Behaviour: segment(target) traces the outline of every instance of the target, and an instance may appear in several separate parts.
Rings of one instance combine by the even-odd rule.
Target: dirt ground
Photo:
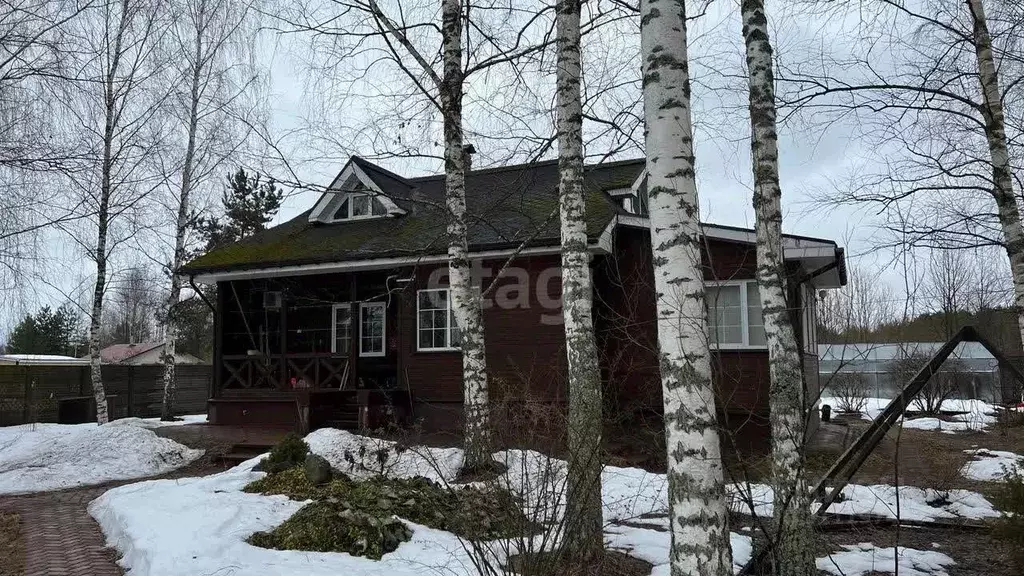
[[[960,476],[960,468],[971,459],[964,451],[970,449],[1006,450],[1024,455],[1024,426],[1005,426],[997,423],[984,432],[960,432],[949,434],[943,432],[908,429],[893,429],[855,475],[852,482],[860,484],[896,484],[940,489],[965,489],[978,492],[990,498],[998,487],[997,483],[971,480]],[[822,540],[823,551],[840,549],[841,545],[871,542],[878,547],[900,546],[941,552],[955,559],[956,565],[947,569],[950,576],[1019,576],[1020,570],[1010,562],[1008,547],[986,530],[877,527],[866,527],[824,533]],[[829,449],[820,447],[808,456],[812,476],[817,478],[833,463],[842,450],[842,446]],[[848,422],[851,441],[867,428],[868,421],[854,420]]]

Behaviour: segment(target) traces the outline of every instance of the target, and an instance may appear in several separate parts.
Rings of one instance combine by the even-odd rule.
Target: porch
[[[211,424],[291,429],[304,433],[317,428],[373,429],[404,422],[412,412],[409,389],[398,389],[400,359],[391,335],[396,334],[401,298],[392,296],[387,275],[363,272],[356,282],[356,273],[225,281],[218,283],[214,381],[209,406]]]

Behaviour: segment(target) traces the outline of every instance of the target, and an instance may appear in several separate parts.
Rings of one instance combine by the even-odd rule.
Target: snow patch
[[[51,424],[31,424],[0,428],[0,494],[24,493],[57,490],[104,483],[109,481],[139,478],[166,473],[188,464],[200,457],[204,451],[191,449],[172,440],[156,436],[151,430],[129,423],[112,423],[101,426],[91,423],[73,425]]]
[[[178,417],[179,419],[171,421],[163,421],[158,417],[148,418],[128,417],[111,421],[108,425],[127,425],[150,429],[197,424],[205,424],[209,421],[207,414],[195,414],[193,415],[186,415]]]
[[[955,564],[954,560],[945,554],[933,551],[925,551],[908,548],[878,548],[869,542],[844,546],[845,551],[833,553],[826,557],[816,559],[816,565],[819,570],[838,576],[859,576],[878,573],[896,573],[897,563],[900,576],[947,576],[946,567]]]
[[[848,515],[870,515],[896,519],[898,493],[900,517],[907,520],[926,521],[957,519],[969,519],[974,520],[997,517],[1001,515],[985,497],[976,492],[958,489],[942,491],[900,485],[899,490],[890,485],[865,485],[849,484],[842,491],[843,501],[832,503],[828,513]],[[756,516],[764,518],[771,517],[773,509],[773,489],[766,484],[734,484],[727,487],[730,498],[730,508],[737,513],[751,514],[750,502],[753,503]],[[812,510],[820,509],[820,503],[812,503]]]
[[[941,410],[947,412],[957,412],[947,420],[929,417],[923,418],[904,419],[903,428],[945,432],[949,433],[975,431],[983,431],[990,425],[995,424],[998,420],[999,407],[981,400],[972,400],[950,399],[942,402]],[[892,398],[865,398],[865,405],[860,417],[865,420],[873,420],[884,411],[887,405],[891,402]],[[840,404],[839,398],[822,396],[819,401],[821,405],[827,404],[836,409]],[[915,405],[911,401],[910,410],[915,410]]]
[[[1024,457],[1013,452],[983,449],[973,449],[963,451],[973,456],[972,460],[966,463],[961,469],[961,475],[969,479],[981,481],[999,481],[1003,479],[1008,471],[1016,467],[1024,470]]]

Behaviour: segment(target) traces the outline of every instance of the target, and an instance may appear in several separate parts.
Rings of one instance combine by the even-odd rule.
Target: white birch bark
[[[701,257],[701,237],[695,176],[687,53],[685,3],[672,0],[643,0],[641,7],[641,39],[650,221],[657,298],[658,331],[667,453],[671,539],[670,558],[672,575],[732,575],[732,566],[715,394],[712,382]]]
[[[123,41],[130,23],[129,0],[121,0],[117,6],[116,27],[103,55],[109,58],[102,84],[104,121],[100,187],[97,212],[97,238],[95,248],[96,275],[90,321],[89,346],[91,381],[96,408],[97,423],[102,424],[109,422],[108,409],[102,375],[100,351],[100,334],[107,275],[109,212],[113,183],[113,171],[116,160],[114,150],[119,112],[121,86],[117,79],[123,54]]]
[[[1021,223],[1020,210],[1013,188],[1013,178],[1005,128],[1005,119],[998,77],[987,20],[982,0],[968,0],[967,4],[972,18],[975,49],[978,62],[978,69],[983,101],[982,111],[985,123],[985,132],[990,154],[993,184],[992,191],[1003,236],[1003,242],[1010,264],[1014,293],[1014,303],[1018,316],[1018,326],[1022,343],[1024,343],[1024,228]]]
[[[462,33],[461,0],[442,0],[442,39],[443,77],[439,85],[442,112],[444,119],[446,204],[448,212],[447,234],[448,239],[449,279],[452,310],[460,330],[463,362],[465,460],[463,468],[468,471],[491,467],[491,438],[481,296],[479,286],[473,286],[470,268],[466,219],[465,166],[462,125],[463,70],[461,37]]]
[[[592,313],[592,284],[589,258],[583,173],[584,166],[582,132],[580,18],[580,0],[560,0],[557,4],[557,64],[556,77],[561,237],[562,301],[566,343],[569,408],[567,429],[568,437],[567,504],[565,529],[569,556],[576,562],[590,564],[597,560],[603,551],[603,524],[601,501],[601,483],[602,391]]]
[[[163,313],[165,325],[165,336],[162,355],[162,361],[164,365],[163,384],[164,389],[161,416],[161,420],[171,420],[174,416],[174,403],[176,388],[176,349],[177,326],[175,316],[175,308],[180,300],[181,286],[181,279],[175,272],[184,264],[185,254],[185,237],[187,232],[190,209],[190,197],[192,190],[199,114],[200,92],[207,57],[205,53],[203,32],[206,27],[206,6],[204,2],[197,9],[192,70],[188,80],[190,84],[185,155],[183,160],[175,230],[175,243],[170,272],[170,288]]]
[[[772,440],[772,479],[774,491],[773,535],[776,545],[771,549],[776,575],[816,575],[813,535],[803,455],[805,441],[804,384],[798,345],[788,306],[782,238],[782,220],[772,54],[763,0],[742,0],[741,9],[749,82],[749,103],[754,182],[753,203],[756,221],[757,277],[768,350],[771,382],[769,399]]]

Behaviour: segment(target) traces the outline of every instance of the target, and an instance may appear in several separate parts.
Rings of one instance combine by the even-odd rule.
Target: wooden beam
[[[994,344],[974,329],[972,341],[976,342],[980,344],[994,356],[998,363],[998,366],[1002,369],[1008,370],[1020,383],[1024,384],[1024,375]]]
[[[820,508],[814,513],[818,523],[835,501],[843,489],[888,432],[904,414],[911,401],[923,388],[960,343],[966,341],[980,341],[980,336],[973,326],[966,326],[961,329],[935,353],[926,365],[922,367],[897,397],[893,399],[875,419],[866,431],[845,451],[816,485],[811,494],[812,501],[824,493],[829,484],[836,484],[822,501]],[[760,552],[753,556],[738,574],[744,576],[752,573],[764,562],[770,548],[763,548]]]
[[[920,369],[899,395],[892,400],[870,426],[847,451],[843,453],[837,461],[817,484],[812,492],[812,498],[816,498],[824,492],[828,484],[835,483],[834,487],[823,500],[815,516],[821,517],[834,502],[856,472],[888,432],[902,416],[912,400],[927,384],[940,367],[960,343],[966,340],[972,340],[976,333],[972,326],[962,328],[934,354],[927,364]]]

